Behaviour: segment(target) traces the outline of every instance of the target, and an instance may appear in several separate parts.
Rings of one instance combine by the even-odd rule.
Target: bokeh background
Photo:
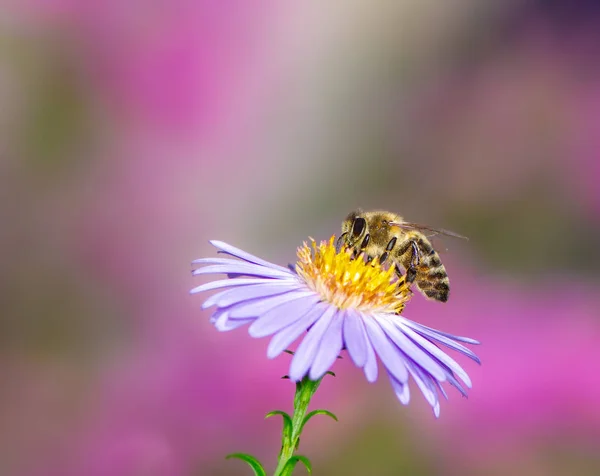
[[[315,418],[307,428],[300,450],[312,458],[316,475],[600,475],[600,300],[597,289],[600,279],[600,10],[598,2],[434,0],[306,2],[188,0],[154,1],[4,0],[0,7],[0,376],[0,475],[180,476],[250,474],[243,462],[222,459],[230,451],[254,452],[273,471],[279,443],[280,421],[262,419],[266,411],[291,408],[293,385],[281,379],[289,362],[287,354],[271,362],[265,358],[267,341],[250,339],[243,328],[221,335],[209,323],[199,297],[187,293],[202,281],[190,276],[190,260],[215,253],[206,240],[220,239],[281,264],[295,261],[295,248],[309,236],[324,239],[337,232],[342,219],[354,207],[391,209],[414,221],[454,230],[470,237],[468,242],[447,238],[436,242],[452,280],[452,299],[444,305],[414,297],[405,315],[449,332],[480,338],[481,367],[459,357],[475,381],[468,401],[452,390],[438,421],[417,391],[409,407],[400,406],[385,378],[372,385],[345,359],[336,364],[337,377],[325,380],[314,404],[336,412],[341,422]]]

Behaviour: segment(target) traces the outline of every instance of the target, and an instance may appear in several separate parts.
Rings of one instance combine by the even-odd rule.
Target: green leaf
[[[293,423],[291,418],[288,413],[283,411],[277,410],[268,413],[265,415],[265,419],[269,418],[275,415],[281,415],[283,419],[283,423],[282,444],[291,441],[292,431],[293,427]]]
[[[327,410],[321,409],[317,409],[319,410],[314,410],[308,413],[304,418],[301,425],[300,430],[300,434],[303,429],[305,425],[310,419],[316,415],[320,415],[320,414],[328,416],[335,420],[337,423],[338,419],[335,414]]]
[[[283,469],[282,468],[281,476],[291,476],[295,467],[298,462],[302,462],[307,470],[308,474],[312,474],[312,466],[310,461],[307,457],[300,455],[294,455],[287,461]]]
[[[226,456],[226,459],[236,458],[244,461],[249,464],[249,466],[253,469],[255,476],[266,476],[266,473],[261,463],[253,456],[248,454],[242,453],[233,453]]]

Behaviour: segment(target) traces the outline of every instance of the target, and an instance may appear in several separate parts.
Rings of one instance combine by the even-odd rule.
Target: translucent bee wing
[[[389,224],[392,226],[396,226],[403,229],[407,229],[421,231],[426,231],[434,234],[435,235],[443,235],[468,240],[468,238],[464,236],[454,232],[447,230],[439,228],[435,228],[425,225],[413,223],[405,222],[390,222]]]

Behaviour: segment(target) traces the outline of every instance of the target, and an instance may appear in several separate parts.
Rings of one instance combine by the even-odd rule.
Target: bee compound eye
[[[363,232],[365,228],[366,224],[366,222],[364,218],[356,218],[354,221],[352,229],[352,235],[354,238],[358,238]]]

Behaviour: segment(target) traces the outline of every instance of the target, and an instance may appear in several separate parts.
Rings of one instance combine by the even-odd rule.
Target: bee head
[[[342,236],[344,236],[346,243],[350,245],[357,242],[367,231],[367,223],[363,215],[363,211],[359,209],[350,213],[346,218],[342,224]]]

